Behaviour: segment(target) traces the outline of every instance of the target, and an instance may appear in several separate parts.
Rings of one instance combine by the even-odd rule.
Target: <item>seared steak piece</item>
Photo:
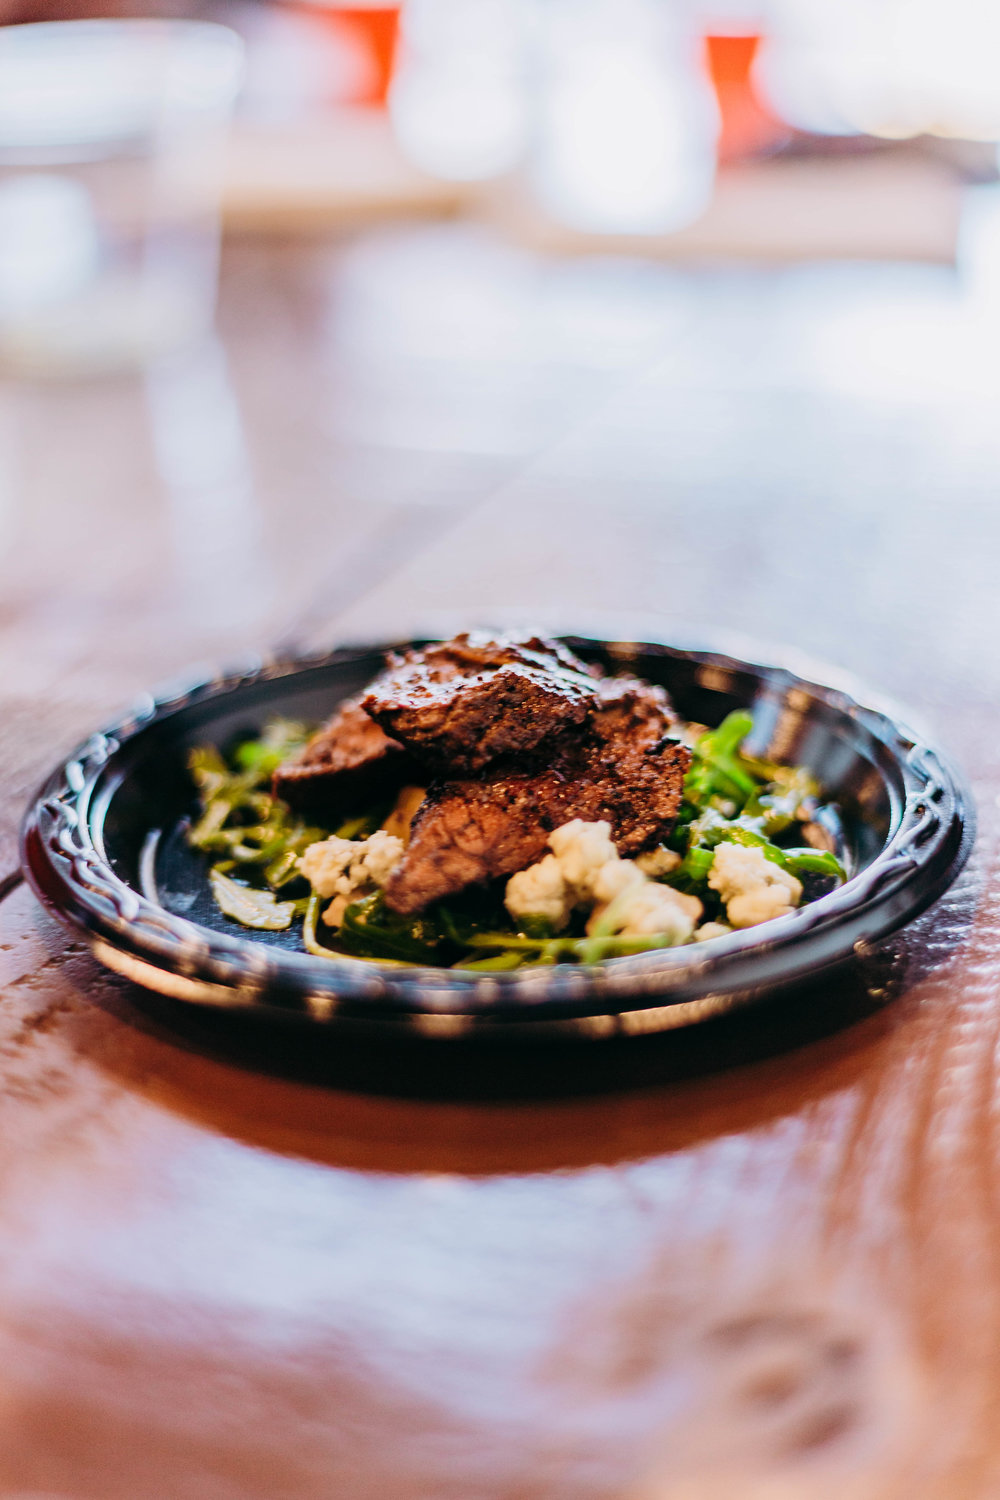
[[[483,631],[474,631],[461,634],[447,641],[432,643],[421,649],[390,657],[390,666],[406,662],[423,663],[451,672],[476,671],[515,662],[549,671],[564,670],[592,677],[601,677],[600,669],[586,664],[572,653],[563,643],[544,637],[509,634],[495,636]]]
[[[290,804],[326,821],[364,809],[374,798],[393,796],[406,782],[425,783],[427,775],[400,743],[377,724],[362,707],[362,697],[347,701],[313,737],[301,753],[277,769],[272,790]],[[592,704],[595,681],[591,671],[562,645],[535,637],[519,641],[505,637],[498,639],[482,634],[468,634],[401,656],[390,656],[388,666],[366,692],[376,698],[384,685],[407,671],[432,673],[436,683],[458,678],[462,683],[516,663],[532,679],[520,694],[521,702],[530,696],[538,719],[543,696],[550,701],[557,724],[581,722]],[[486,721],[498,712],[496,700],[490,708],[481,683],[470,701],[467,733],[472,735],[475,715]],[[543,727],[540,723],[533,735],[511,736],[518,748],[526,741],[537,743]],[[469,763],[460,757],[456,769],[460,775]],[[562,683],[561,688],[549,687],[549,674]],[[589,696],[577,718],[577,702]],[[419,728],[413,743],[422,742]]]
[[[355,699],[346,701],[333,716],[310,740],[299,754],[279,767],[273,778],[272,792],[293,806],[327,822],[364,811],[373,799],[392,796],[408,781],[419,779],[419,773],[402,746],[388,738]]]
[[[361,704],[389,736],[403,743],[419,761],[443,774],[462,775],[480,770],[496,759],[529,751],[567,730],[582,725],[597,706],[599,680],[563,646],[535,637],[524,641],[463,634],[452,641],[390,659],[388,670],[374,682]]]
[[[590,725],[591,732],[599,740],[609,741],[623,735],[651,744],[673,733],[679,723],[666,690],[632,677],[623,676],[603,679],[596,684],[599,703]]]
[[[631,679],[612,679],[600,684],[603,708],[594,715],[586,734],[556,741],[545,764],[526,770],[506,762],[493,766],[481,780],[445,781],[432,786],[412,825],[410,846],[386,887],[386,904],[401,914],[416,913],[434,901],[467,887],[525,868],[544,854],[549,833],[571,819],[609,820],[620,853],[633,855],[662,838],[674,824],[691,755],[686,747],[666,736],[673,722],[665,693]]]
[[[569,673],[554,673],[512,662],[490,670],[442,677],[438,668],[428,664],[407,664],[383,676],[362,704],[377,723],[430,769],[453,776],[476,772],[501,756],[528,752],[567,729],[582,726],[596,705],[595,682]]]

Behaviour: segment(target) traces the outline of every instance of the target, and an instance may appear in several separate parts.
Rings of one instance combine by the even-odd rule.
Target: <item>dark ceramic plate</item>
[[[298,930],[249,936],[217,910],[209,893],[203,859],[186,848],[182,829],[195,801],[184,761],[191,745],[252,734],[273,714],[317,722],[374,676],[386,648],[342,649],[318,658],[264,662],[140,704],[129,718],[92,737],[47,779],[25,817],[22,839],[23,865],[35,893],[56,915],[86,933],[94,955],[108,967],[170,997],[214,1007],[249,1008],[318,1024],[406,1026],[440,1037],[496,1028],[539,1034],[555,1029],[600,1036],[616,1030],[643,1032],[689,1024],[829,970],[924,909],[953,881],[968,855],[974,834],[971,800],[960,776],[933,746],[882,711],[864,706],[845,692],[805,681],[788,670],[662,645],[569,640],[581,655],[666,685],[683,717],[713,724],[735,707],[748,706],[754,715],[753,753],[809,767],[841,810],[850,878],[843,887],[784,918],[707,943],[610,960],[594,966],[564,966],[487,976],[421,967],[394,968],[351,959],[323,960],[302,951]]]

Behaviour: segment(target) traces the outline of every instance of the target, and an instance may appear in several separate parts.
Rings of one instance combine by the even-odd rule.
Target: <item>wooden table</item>
[[[222,346],[135,382],[5,389],[0,400],[0,881],[0,1494],[93,1500],[811,1500],[991,1496],[1000,1492],[1000,922],[997,899],[1000,457],[997,275],[989,199],[960,269],[843,266],[689,270],[623,261],[535,259],[462,224],[382,229],[334,246],[234,246],[223,272]],[[614,610],[645,613],[666,633],[741,632],[831,659],[911,704],[961,759],[977,787],[982,828],[972,865],[947,898],[845,981],[685,1035],[477,1056],[443,1045],[415,1051],[343,1045],[315,1056],[269,1055],[267,1045],[203,1021],[186,1025],[97,968],[16,883],[15,825],[30,787],[64,749],[150,682],[275,641],[391,636],[442,612],[481,622],[509,612],[575,625]]]

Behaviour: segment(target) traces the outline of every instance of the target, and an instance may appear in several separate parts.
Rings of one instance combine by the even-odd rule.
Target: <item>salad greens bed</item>
[[[303,946],[311,953],[328,958],[351,956],[388,962],[499,971],[564,962],[592,962],[663,946],[663,936],[585,935],[582,914],[575,929],[556,937],[543,920],[528,918],[516,925],[503,904],[504,879],[437,903],[415,918],[393,914],[379,891],[348,906],[340,930],[324,942],[319,925],[321,902],[298,871],[298,858],[309,845],[332,835],[363,840],[381,826],[391,806],[374,807],[330,830],[309,825],[268,790],[274,769],[304,744],[310,731],[300,723],[277,719],[269,723],[259,739],[242,741],[227,758],[211,745],[193,749],[188,760],[202,809],[187,831],[188,845],[212,858],[208,879],[221,912],[244,926],[260,930],[285,930],[301,918]],[[662,882],[701,899],[706,923],[726,916],[717,894],[707,884],[717,846],[725,841],[759,847],[765,856],[801,880],[805,905],[844,880],[844,867],[834,852],[801,843],[804,827],[818,828],[831,811],[820,806],[820,789],[807,770],[754,759],[741,749],[754,724],[750,713],[737,711],[695,739],[679,817],[666,845],[682,858]]]

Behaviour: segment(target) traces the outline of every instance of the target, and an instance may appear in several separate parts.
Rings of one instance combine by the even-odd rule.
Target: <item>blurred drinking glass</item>
[[[18,374],[71,375],[133,367],[204,338],[212,328],[218,267],[219,201],[224,143],[242,69],[242,42],[222,26],[182,21],[90,20],[9,27],[0,31],[0,370]]]

